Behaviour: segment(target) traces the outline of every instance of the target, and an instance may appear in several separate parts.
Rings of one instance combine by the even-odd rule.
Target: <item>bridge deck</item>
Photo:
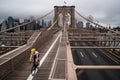
[[[55,55],[57,51],[58,46],[59,42],[58,44],[59,39],[52,49],[49,54],[48,57],[47,57],[42,65],[35,76],[34,76],[33,80],[48,80],[48,76],[49,76],[52,65]]]
[[[38,72],[34,77],[33,79],[36,80],[47,80],[49,75],[52,63],[54,59],[54,57],[58,47],[58,41],[53,48],[45,61],[40,68]],[[31,71],[32,64],[29,64],[29,60],[28,62],[29,59],[25,61],[21,64],[17,66],[20,66],[15,69],[14,70],[13,74],[12,72],[11,75],[7,76],[6,79],[9,80],[26,80],[30,74],[31,73],[30,69]],[[56,35],[55,34],[51,40],[48,40],[50,41],[44,44],[46,45],[44,45],[38,50],[41,54],[40,59],[42,58],[51,45],[56,38],[56,37],[58,34],[56,34]]]

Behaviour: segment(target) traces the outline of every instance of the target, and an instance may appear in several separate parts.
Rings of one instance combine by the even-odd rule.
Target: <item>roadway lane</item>
[[[116,62],[112,60],[104,54],[108,53],[104,50],[98,49],[72,49],[72,51],[74,62],[76,65],[119,65],[119,63],[116,63]],[[120,78],[120,70],[85,70],[83,74],[79,76],[78,75],[78,80],[97,80],[95,79],[100,80],[114,80],[112,79],[117,80],[119,80]],[[92,46],[92,44],[87,42],[82,42],[84,43],[80,43],[80,45],[85,46]],[[80,70],[75,71],[77,72]],[[77,45],[79,45],[78,43]]]
[[[78,65],[82,64],[85,65],[94,65],[92,64],[101,65],[120,65],[120,63],[119,63],[112,59],[113,58],[108,56],[105,54],[110,54],[106,51],[101,49],[72,49],[72,53],[76,56],[75,57],[73,56],[75,64]],[[87,42],[82,42],[84,43],[80,43],[80,45],[85,46],[93,46],[91,44]]]

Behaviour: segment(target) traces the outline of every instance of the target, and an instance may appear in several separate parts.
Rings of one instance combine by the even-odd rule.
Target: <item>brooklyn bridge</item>
[[[75,9],[75,6],[54,6],[54,10],[51,11],[47,13],[43,16],[36,19],[30,20],[30,21],[13,27],[5,30],[0,31],[0,41],[3,42],[8,42],[11,44],[9,45],[0,46],[1,50],[4,49],[9,51],[1,55],[0,56],[0,80],[120,80],[120,32],[107,28],[107,27],[100,24],[95,21],[88,18],[84,16]],[[53,22],[51,26],[34,30],[18,30],[18,29],[22,28],[31,27],[32,26],[40,20],[48,16],[53,13],[54,13],[53,18]],[[31,74],[31,70],[32,64],[29,63],[30,52],[33,47],[37,49],[37,50],[40,54],[40,58],[39,56],[40,61],[37,69],[34,76]],[[95,27],[89,28],[80,27],[76,27],[76,19],[78,18],[82,18],[83,19],[91,24],[95,25]],[[17,31],[15,32],[8,32],[12,30]],[[62,24],[60,26],[60,20]],[[76,17],[77,14],[77,18]]]

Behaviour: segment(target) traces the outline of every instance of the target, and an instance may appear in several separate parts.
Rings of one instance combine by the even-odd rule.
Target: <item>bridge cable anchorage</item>
[[[61,34],[60,32],[59,34],[52,44],[51,46],[42,58],[39,62],[38,68],[39,67],[40,68],[45,60],[52,49],[55,44],[59,38]],[[31,75],[33,74],[30,74],[27,79],[28,80],[33,80],[34,76]],[[38,69],[36,69],[35,74],[38,72]],[[33,72],[32,71],[32,73],[33,73]]]
[[[4,32],[12,30],[18,28],[22,26],[22,27],[26,27],[24,26],[27,25],[31,23],[41,19],[47,16],[53,12],[53,10],[43,16],[35,20],[33,20],[29,22],[24,23],[13,27],[11,28],[0,31],[0,33],[4,33]]]
[[[80,14],[79,12],[75,10],[76,13],[81,17],[87,21],[88,21],[96,25],[102,26],[100,27],[108,30],[114,33],[119,34],[120,34],[120,33],[113,30],[109,29],[104,26],[93,21]]]

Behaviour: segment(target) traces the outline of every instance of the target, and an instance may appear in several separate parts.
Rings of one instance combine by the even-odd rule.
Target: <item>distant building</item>
[[[35,30],[41,29],[40,28],[40,21],[38,21],[40,20],[36,21],[35,27],[36,25]]]
[[[46,27],[47,25],[45,21],[43,26]]]
[[[118,31],[120,31],[120,26],[116,26],[118,27],[113,28],[113,30]]]
[[[30,25],[26,25],[22,27],[21,26],[21,30],[30,30]],[[25,19],[24,18],[24,23],[26,23],[30,21],[31,20]]]
[[[16,26],[20,24],[20,20],[18,19],[14,19],[14,26]],[[19,32],[20,31],[20,27],[19,27],[15,29],[15,32]]]
[[[90,29],[93,29],[95,27],[92,25],[90,25]]]
[[[1,30],[1,23],[0,25],[0,32]]]
[[[34,20],[34,16],[30,16],[30,21]]]
[[[24,23],[26,23],[30,21],[29,19],[24,19]]]
[[[4,30],[8,29],[7,28],[7,21],[6,20],[2,22],[1,25],[1,31]]]
[[[109,24],[109,29],[111,29],[111,26]]]
[[[50,20],[48,23],[48,27],[50,27],[52,25],[52,21]]]
[[[42,19],[42,27],[46,27],[43,25],[45,24],[44,19]]]
[[[29,25],[29,30],[36,30],[36,22],[33,22],[33,23]],[[31,21],[35,20],[34,16],[30,16],[30,21]]]
[[[20,20],[16,18],[15,20],[14,18],[14,22],[15,24],[13,25],[19,25],[20,24]]]
[[[8,18],[7,24],[8,22],[8,28],[10,28],[14,27],[14,20],[10,15]],[[7,31],[10,32],[14,32],[14,30],[9,30],[11,31]]]
[[[8,28],[10,28],[14,26],[14,20],[10,15],[8,18]]]
[[[77,24],[77,28],[83,28],[83,22],[81,21],[80,20]]]
[[[90,27],[90,23],[88,21],[86,24],[86,28],[89,29]]]

